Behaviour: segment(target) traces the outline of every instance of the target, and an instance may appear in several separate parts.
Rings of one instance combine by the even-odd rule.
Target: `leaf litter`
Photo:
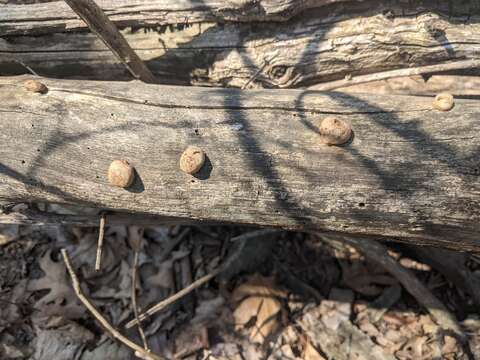
[[[245,250],[227,272],[145,321],[143,325],[151,351],[168,358],[205,359],[284,359],[307,360],[341,359],[469,359],[480,351],[480,322],[469,289],[457,287],[433,266],[425,264],[410,253],[406,256],[394,245],[390,246],[391,255],[416,274],[462,323],[469,340],[469,348],[442,328],[389,273],[367,260],[349,245],[326,243],[313,236],[286,232],[279,232],[250,240]],[[140,344],[140,339],[135,328],[126,330],[123,325],[133,318],[131,303],[132,229],[126,226],[107,227],[101,272],[93,271],[96,248],[96,228],[62,228],[54,232],[23,227],[5,234],[10,240],[0,245],[0,302],[0,359],[134,359],[132,351],[109,337],[78,301],[59,255],[59,247],[68,247],[85,292],[99,311],[126,336]],[[228,226],[157,226],[143,229],[136,291],[140,313],[215,269],[237,245],[228,240],[253,229]],[[462,268],[471,278],[479,275],[480,264],[475,257],[467,256]]]

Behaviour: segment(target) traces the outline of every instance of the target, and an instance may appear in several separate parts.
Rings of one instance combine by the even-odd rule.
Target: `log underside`
[[[167,1],[162,2],[177,9],[167,13],[170,20],[165,20],[161,11],[134,12],[135,6],[123,10],[122,4],[130,1],[119,2],[117,12],[129,20],[122,23],[116,14],[111,15],[118,25],[130,25],[122,31],[130,44],[162,83],[241,87],[250,81],[250,87],[272,87],[276,88],[299,87],[342,78],[348,75],[364,74],[398,68],[441,63],[448,61],[480,58],[480,32],[479,11],[470,7],[455,5],[453,15],[446,2],[413,1],[400,6],[397,1],[335,2],[328,6],[317,7],[327,2],[319,1],[260,1],[268,9],[277,9],[266,13],[283,14],[285,21],[264,23],[252,22],[211,23],[219,20],[214,6],[206,10],[193,7],[187,21],[178,21],[180,15],[185,16],[185,2],[179,2],[178,6]],[[46,15],[58,2],[18,7],[10,5],[0,8],[0,74],[17,74],[26,72],[20,61],[43,76],[111,80],[130,79],[129,75],[109,50],[96,36],[85,31],[81,22],[60,12],[59,20],[53,20]],[[291,19],[288,11],[276,11],[280,8],[296,9],[300,3],[313,8]],[[238,5],[234,20],[253,21],[247,17],[243,17],[245,6]],[[152,22],[152,27],[144,27],[147,14]],[[61,21],[60,29],[50,24]],[[25,19],[25,13],[31,14],[32,19]],[[249,3],[236,1],[231,4]]]
[[[346,94],[291,90],[236,90],[148,85],[137,82],[102,82],[42,79],[50,91],[44,95],[28,92],[22,86],[25,77],[0,78],[0,132],[2,140],[0,170],[0,200],[11,203],[48,202],[184,219],[277,227],[294,230],[337,232],[401,239],[408,242],[453,247],[458,250],[480,250],[479,232],[480,228],[480,130],[478,101],[457,100],[453,111],[441,112],[432,109],[430,97]],[[329,114],[352,124],[355,136],[352,142],[342,147],[328,147],[319,143],[315,124]],[[113,159],[125,159],[135,166],[138,176],[130,189],[124,190],[109,186],[106,179],[106,170]],[[205,149],[208,162],[195,178],[179,171],[178,161],[183,149],[193,144]]]

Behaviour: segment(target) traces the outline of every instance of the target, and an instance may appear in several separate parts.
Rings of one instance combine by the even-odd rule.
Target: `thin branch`
[[[456,70],[460,70],[476,68],[480,68],[480,60],[463,60],[454,62],[423,66],[411,68],[393,70],[354,77],[352,78],[323,83],[309,87],[310,90],[327,91],[335,90],[336,89],[356,85],[393,78],[444,72]]]
[[[241,255],[246,243],[250,239],[267,234],[265,230],[260,230],[243,234],[231,240],[239,241],[239,245],[231,255],[219,267],[208,274],[190,284],[190,285],[171,296],[153,306],[145,312],[139,315],[138,319],[142,321],[165,308],[171,304],[182,298],[194,290],[206,283],[226,269],[230,267],[233,262]],[[136,324],[138,320],[134,319],[125,325],[125,328],[130,328]],[[275,232],[270,230],[269,234]]]
[[[267,59],[264,58],[264,62],[262,66],[253,74],[241,88],[242,90],[246,89],[251,82],[256,79],[261,72],[272,62],[277,55],[278,54],[274,54],[271,58]]]
[[[72,266],[68,253],[66,249],[61,249],[62,256],[72,281],[72,285],[76,295],[83,304],[90,312],[95,319],[115,338],[131,349],[134,350],[136,355],[149,360],[165,360],[160,356],[147,351],[137,344],[125,337],[106,320],[82,292],[78,278]]]
[[[129,329],[130,328],[137,324],[137,321],[142,321],[146,319],[152,315],[158,312],[182,298],[191,292],[209,281],[220,273],[223,269],[218,267],[217,269],[197,280],[185,288],[179,291],[173,295],[162,301],[153,306],[143,313],[138,316],[138,320],[136,319],[132,320],[125,325],[125,328]]]
[[[259,237],[271,235],[277,233],[282,232],[282,230],[276,229],[259,229],[261,230],[257,230],[249,232],[244,233],[240,235],[234,237],[230,239],[230,242],[236,242],[241,241],[248,240]]]
[[[388,253],[388,249],[377,241],[366,238],[360,238],[345,236],[326,235],[320,234],[320,237],[327,240],[340,240],[352,246],[365,256],[369,260],[379,265],[396,278],[400,283],[423,307],[425,307],[436,321],[438,325],[444,329],[451,331],[461,339],[466,338],[454,316],[448,310],[441,301],[437,299],[411,271],[401,265],[393,258]]]
[[[14,60],[28,70],[31,74],[35,76],[40,77],[34,70],[23,62],[17,59],[18,60]]]
[[[143,343],[145,350],[149,351],[148,343],[144,332],[143,328],[139,319],[139,315],[137,303],[136,289],[137,285],[137,277],[139,257],[141,247],[141,243],[143,238],[143,229],[139,229],[136,227],[130,227],[130,230],[132,230],[134,251],[134,258],[132,268],[132,272],[131,276],[132,278],[131,293],[132,305],[135,317],[137,321],[138,327],[138,331]]]
[[[183,241],[185,240],[186,236],[190,233],[191,229],[190,227],[186,227],[177,237],[169,241],[164,249],[157,259],[158,262],[162,262],[166,260],[174,249],[175,248]]]
[[[101,267],[101,261],[103,250],[104,237],[104,233],[106,218],[105,213],[101,213],[99,228],[99,234],[97,244],[96,260],[95,265],[95,271],[100,271]]]
[[[72,9],[105,44],[126,67],[135,78],[147,83],[155,83],[157,82],[155,77],[131,47],[126,40],[113,23],[106,15],[100,7],[92,0],[64,0]]]

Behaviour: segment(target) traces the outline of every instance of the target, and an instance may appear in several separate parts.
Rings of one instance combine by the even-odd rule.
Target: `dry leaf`
[[[304,360],[326,360],[316,349],[309,341],[306,344],[304,352],[303,357]]]
[[[445,336],[444,337],[444,344],[442,348],[442,353],[445,355],[453,353],[455,353],[458,351],[456,339],[452,337],[447,335]]]
[[[249,336],[253,343],[263,343],[266,337],[278,330],[280,324],[279,317],[283,309],[282,304],[277,297],[284,297],[285,293],[274,286],[273,278],[267,278],[255,275],[245,283],[236,288],[232,295],[232,301],[236,303],[240,302],[234,312],[235,325],[236,331],[245,328],[254,319],[254,323],[249,332]]]
[[[5,245],[18,238],[19,234],[19,226],[17,225],[0,225],[0,247]]]
[[[0,307],[0,327],[7,326],[12,323],[16,321],[22,317],[20,304],[24,301],[27,284],[27,280],[23,279],[18,282],[10,293],[10,297],[5,304]]]
[[[97,232],[93,233],[83,233],[77,244],[67,246],[74,267],[79,270],[84,280],[94,279],[95,285],[108,284],[108,280],[106,283],[99,283],[99,273],[95,269],[95,264],[97,248],[98,236]],[[126,247],[124,241],[117,241],[111,233],[111,229],[110,228],[106,231],[102,253],[101,274],[104,275],[112,271],[118,264],[121,260],[127,258]]]
[[[352,307],[352,303],[354,299],[354,295],[352,291],[338,288],[333,288],[330,293],[328,300],[323,300],[320,305],[320,313],[322,316],[322,321],[327,328],[334,330],[336,330],[341,323],[350,319]]]
[[[263,277],[256,274],[249,278],[246,282],[236,288],[233,293],[231,301],[235,303],[250,295],[259,295],[272,296],[282,298],[286,298],[287,296],[286,292],[277,288],[272,277]]]
[[[0,344],[0,355],[2,355],[7,359],[13,360],[16,359],[24,359],[26,355],[22,351],[22,350],[17,347],[13,345],[4,344]]]
[[[43,310],[43,315],[61,315],[70,319],[78,318],[84,315],[85,311],[83,307],[79,302],[73,290],[67,277],[66,268],[62,262],[56,262],[51,259],[51,249],[43,255],[39,261],[39,265],[45,274],[42,278],[29,281],[27,291],[50,290],[47,294],[40,299],[34,306]]]
[[[339,262],[342,268],[342,280],[348,287],[357,292],[369,296],[379,296],[383,291],[383,286],[389,286],[397,284],[397,280],[385,273],[378,273],[379,269],[371,266],[368,262],[362,262],[356,261],[352,263],[344,261]]]
[[[92,349],[86,349],[82,354],[80,360],[93,360],[104,359],[127,360],[132,360],[132,351],[124,345],[113,340],[108,339],[103,342],[99,341],[99,344]]]
[[[421,324],[424,334],[436,334],[439,328],[439,326],[433,322],[433,321],[429,315],[421,315],[419,318],[419,323]]]
[[[78,357],[75,355],[82,353],[82,350],[87,347],[89,342],[93,341],[95,337],[94,334],[82,326],[74,322],[70,322],[57,329],[49,329],[47,330],[38,328],[36,332],[36,348],[33,358],[37,360],[66,359],[74,359]]]

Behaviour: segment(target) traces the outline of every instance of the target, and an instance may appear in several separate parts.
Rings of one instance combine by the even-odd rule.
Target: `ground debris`
[[[35,348],[34,359],[39,360],[64,359],[74,359],[78,358],[90,341],[93,341],[94,336],[91,332],[75,322],[68,322],[58,327],[50,327],[46,328],[42,326],[38,326],[36,330],[36,344]]]
[[[284,232],[273,231],[249,242],[250,250],[239,254],[249,257],[255,249],[255,241],[266,240],[262,251],[248,266],[236,265],[228,276],[215,278],[144,322],[145,334],[151,351],[167,358],[198,359],[281,359],[304,360],[345,359],[466,359],[464,349],[455,337],[443,331],[430,314],[425,313],[392,275],[388,274],[348,245],[328,244],[313,236]],[[115,326],[135,342],[140,343],[137,329],[124,330],[123,325],[133,317],[131,302],[131,272],[133,261],[132,229],[126,226],[110,227],[107,223],[101,272],[94,272],[97,229],[81,228],[61,228],[43,233],[19,227],[18,237],[0,248],[0,273],[7,275],[0,279],[0,359],[66,359],[95,360],[113,357],[121,360],[134,359],[131,350],[109,338],[78,303],[67,280],[64,264],[59,259],[59,247],[66,247],[70,251],[84,291],[98,310]],[[159,226],[144,229],[139,253],[137,291],[140,312],[175,293],[217,268],[235,248],[232,238],[253,233],[251,228],[208,226],[203,227]],[[462,323],[474,355],[480,354],[480,323],[474,312],[467,307],[463,289],[439,272],[434,265],[427,267],[410,252],[405,254],[396,247],[390,254],[401,265],[406,266],[451,309],[462,309],[461,313],[470,313]],[[463,273],[468,270],[473,277],[479,269],[478,259],[464,255]],[[9,273],[8,265],[21,270]]]
[[[273,278],[267,278],[256,275],[254,275],[244,283],[238,286],[234,291],[230,300],[235,306],[235,310],[233,314],[235,321],[235,329],[238,331],[245,328],[250,329],[248,335],[252,342],[263,344],[265,340],[278,330],[280,326],[281,314],[285,311],[279,298],[280,297],[286,298],[286,293],[276,287]]]

